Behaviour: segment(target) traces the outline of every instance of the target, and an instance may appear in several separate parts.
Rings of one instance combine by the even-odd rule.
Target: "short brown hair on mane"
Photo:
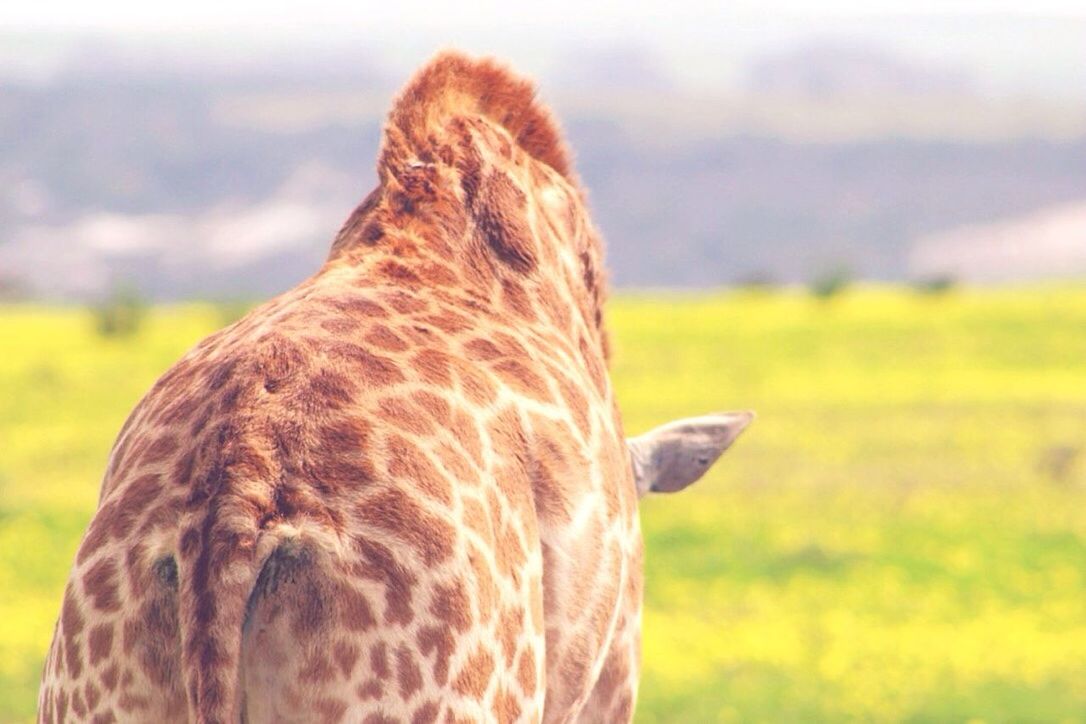
[[[439,53],[417,72],[398,97],[389,116],[388,126],[396,129],[417,146],[424,145],[426,135],[438,129],[454,116],[481,115],[504,128],[524,151],[573,181],[571,156],[563,141],[559,126],[547,108],[536,99],[536,86],[493,59],[475,59],[456,51],[447,50]]]

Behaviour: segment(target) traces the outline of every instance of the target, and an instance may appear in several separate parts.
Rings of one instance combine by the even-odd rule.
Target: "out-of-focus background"
[[[114,3],[72,9],[88,28],[53,27],[26,5],[27,28],[0,34],[0,268],[5,292],[68,300],[92,299],[123,283],[154,299],[264,297],[297,282],[319,263],[344,214],[374,185],[373,162],[383,116],[396,89],[436,48],[451,45],[504,58],[534,77],[564,123],[599,224],[610,242],[613,280],[618,287],[713,287],[744,282],[803,283],[834,272],[874,280],[1028,281],[1086,273],[1086,17],[1023,13],[861,14],[864,4],[829,3],[833,15],[724,12],[714,3],[676,2],[665,10],[641,4],[605,12],[574,2],[549,2],[527,14],[517,9],[375,11],[356,9],[335,25],[333,9],[298,3],[278,17],[257,6],[222,14],[207,0],[164,14]]]
[[[98,483],[113,436],[141,393],[194,341],[314,271],[348,211],[370,190],[382,116],[409,73],[441,46],[497,55],[534,77],[563,122],[610,253],[616,384],[630,432],[706,409],[755,408],[760,419],[708,478],[684,494],[642,506],[648,548],[642,721],[809,720],[1080,720],[1086,699],[1086,11],[1062,2],[944,4],[830,0],[814,15],[800,4],[679,2],[594,5],[557,0],[536,6],[388,3],[380,9],[325,0],[279,5],[195,0],[176,6],[46,0],[0,11],[0,722],[31,718],[37,679],[74,549],[96,504]]]

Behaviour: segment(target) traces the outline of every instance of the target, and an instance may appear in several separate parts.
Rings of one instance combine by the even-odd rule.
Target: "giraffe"
[[[157,381],[124,422],[110,455],[96,512],[76,553],[39,692],[39,721],[353,721],[623,721],[632,718],[638,679],[642,580],[638,498],[650,492],[675,492],[699,478],[750,421],[750,413],[723,413],[671,423],[626,441],[607,370],[602,247],[559,130],[529,83],[497,63],[446,51],[421,68],[396,99],[384,129],[377,165],[379,184],[347,219],[316,274],[199,343]]]

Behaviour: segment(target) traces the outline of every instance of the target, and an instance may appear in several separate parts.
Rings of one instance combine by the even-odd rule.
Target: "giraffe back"
[[[77,554],[42,681],[41,720],[238,721],[388,721],[629,719],[636,690],[641,550],[631,469],[608,376],[601,246],[556,126],[528,84],[493,63],[445,53],[409,82],[391,113],[378,164],[379,186],[346,221],[324,266],[311,278],[198,345],[161,378],[133,412],[115,443],[97,511]]]

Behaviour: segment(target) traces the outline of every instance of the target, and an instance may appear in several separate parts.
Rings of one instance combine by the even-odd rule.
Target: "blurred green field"
[[[673,417],[720,409],[754,408],[760,418],[709,477],[681,495],[644,501],[642,514],[648,549],[644,671],[638,719],[645,722],[856,720],[969,721],[1083,721],[1086,709],[1086,289],[1065,287],[928,294],[889,288],[857,288],[826,301],[791,292],[739,292],[709,296],[618,297],[609,308],[616,352],[613,374],[631,434]],[[41,662],[52,631],[68,566],[94,505],[108,449],[127,412],[152,381],[193,342],[222,323],[220,312],[211,306],[155,308],[145,328],[132,338],[102,339],[88,312],[20,306],[0,308],[0,722],[31,718]]]

